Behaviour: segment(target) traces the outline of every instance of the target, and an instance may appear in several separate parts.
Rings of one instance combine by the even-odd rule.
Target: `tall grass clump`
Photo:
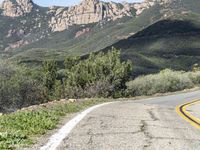
[[[189,72],[179,71],[175,71],[168,69],[166,69],[157,74],[148,75],[139,77],[134,80],[127,83],[127,92],[129,96],[135,96],[148,95],[152,95],[157,93],[161,93],[172,92],[183,90],[189,88],[191,88],[200,84],[200,72]]]

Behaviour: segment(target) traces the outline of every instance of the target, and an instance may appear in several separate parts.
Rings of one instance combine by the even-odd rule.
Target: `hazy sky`
[[[61,6],[69,6],[74,5],[80,3],[81,0],[32,0],[37,4],[43,6],[50,6],[54,5]],[[113,0],[112,1],[117,2],[121,2],[125,1],[130,2],[139,2],[144,0]],[[103,0],[104,1],[110,1],[112,0]],[[1,3],[3,0],[0,0]]]

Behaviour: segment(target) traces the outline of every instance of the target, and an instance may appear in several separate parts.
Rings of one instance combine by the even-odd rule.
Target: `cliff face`
[[[122,4],[112,3],[114,2],[108,3],[101,2],[97,0],[86,0],[78,5],[74,6],[67,9],[63,8],[52,8],[47,12],[53,16],[50,21],[49,24],[53,31],[61,31],[66,29],[70,26],[75,24],[78,25],[83,24],[87,24],[99,22],[106,19],[109,20],[115,20],[119,18],[126,16],[132,17],[133,15],[131,11],[132,7],[131,5],[127,3]]]
[[[169,2],[173,0],[145,0],[144,2],[140,3],[132,3],[132,4],[124,2],[125,3],[104,2],[97,0],[84,0],[78,5],[70,7],[49,7],[48,11],[46,13],[49,17],[50,19],[48,20],[49,26],[53,32],[58,31],[62,31],[68,29],[70,26],[75,25],[80,25],[85,24],[96,23],[104,20],[105,21],[114,21],[117,19],[125,17],[136,17],[140,15],[144,10],[149,8],[156,4],[163,4]],[[10,17],[19,17],[31,12],[34,8],[34,3],[30,0],[4,0],[1,7],[2,11],[2,15]]]
[[[62,31],[66,29],[70,26],[74,24],[78,25],[83,24],[87,24],[99,22],[103,20],[112,21],[126,16],[131,17],[139,16],[144,10],[149,8],[155,5],[156,4],[164,4],[170,2],[170,0],[145,0],[144,2],[140,3],[135,3],[131,4],[125,2],[120,4],[118,3],[110,2],[108,3],[102,2],[98,0],[85,0],[79,5],[78,5],[71,7],[66,10],[65,8],[59,8],[53,7],[47,12],[49,13],[53,16],[50,21],[49,24],[53,31]]]
[[[24,15],[26,13],[30,13],[32,11],[33,7],[33,2],[30,0],[4,0],[2,3],[1,7],[3,10],[3,15],[5,16],[14,17],[18,17]]]
[[[138,17],[141,13],[142,14],[143,11],[157,4],[160,5],[164,5],[172,2],[174,0],[145,0],[144,2],[140,3],[134,4],[134,8],[136,9],[136,14]]]

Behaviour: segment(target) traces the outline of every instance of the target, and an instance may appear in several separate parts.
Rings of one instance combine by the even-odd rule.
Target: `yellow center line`
[[[193,116],[186,110],[186,108],[196,103],[200,103],[200,99],[198,100],[197,100],[190,102],[186,103],[176,107],[176,111],[182,118],[188,122],[193,126],[200,130],[200,119]]]

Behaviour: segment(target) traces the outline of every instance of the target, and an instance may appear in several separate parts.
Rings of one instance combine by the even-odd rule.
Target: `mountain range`
[[[97,0],[84,0],[78,5],[70,7],[42,7],[34,4],[32,0],[4,0],[0,7],[0,59],[16,60],[20,62],[31,64],[37,64],[41,62],[45,59],[55,59],[62,62],[66,56],[75,55],[84,56],[91,52],[106,51],[114,47],[122,50],[122,59],[132,59],[134,66],[134,75],[150,73],[166,68],[170,68],[178,70],[189,70],[193,64],[200,63],[200,1],[196,0],[146,0],[141,3],[125,3],[104,2]]]

